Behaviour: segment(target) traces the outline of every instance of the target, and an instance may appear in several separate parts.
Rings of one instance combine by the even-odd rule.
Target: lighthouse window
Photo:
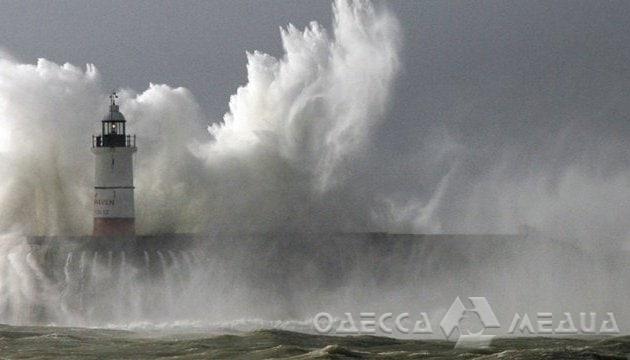
[[[104,135],[122,135],[125,133],[125,129],[124,122],[104,122],[103,127],[103,131]]]

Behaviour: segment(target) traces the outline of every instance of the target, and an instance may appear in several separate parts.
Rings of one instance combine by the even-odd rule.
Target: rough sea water
[[[436,340],[403,340],[371,336],[337,337],[311,335],[281,330],[261,330],[252,332],[227,334],[210,336],[193,333],[166,334],[144,333],[95,329],[40,327],[22,327],[0,326],[0,350],[3,358],[30,359],[56,358],[71,359],[294,359],[502,359],[613,359],[626,360],[630,351],[630,337],[620,337],[601,339],[561,339],[537,338],[497,339],[489,349],[477,350],[458,350],[453,348],[454,343]]]

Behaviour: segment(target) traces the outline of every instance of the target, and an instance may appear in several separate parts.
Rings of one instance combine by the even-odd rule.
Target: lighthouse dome
[[[124,116],[119,110],[119,109],[118,105],[111,105],[110,107],[110,111],[106,114],[102,121],[126,121]]]

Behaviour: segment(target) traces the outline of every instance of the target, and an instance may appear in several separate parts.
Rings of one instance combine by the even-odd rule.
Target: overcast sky
[[[383,3],[399,20],[403,29],[402,64],[387,122],[377,133],[374,169],[388,187],[429,197],[453,162],[430,164],[431,175],[426,174],[429,165],[422,163],[423,151],[431,151],[433,135],[447,133],[450,140],[466,149],[466,156],[460,157],[459,183],[450,193],[456,198],[459,190],[497,168],[497,158],[510,153],[507,176],[516,178],[541,171],[551,187],[567,168],[578,166],[604,178],[628,173],[630,122],[630,2],[624,1],[395,1]],[[32,63],[40,56],[59,63],[68,62],[78,65],[95,63],[107,87],[129,87],[142,92],[150,82],[190,88],[211,122],[219,120],[228,109],[229,96],[246,81],[246,51],[260,50],[275,56],[282,55],[279,27],[292,23],[301,29],[313,19],[330,28],[331,16],[330,1],[228,1],[172,1],[56,2],[4,1],[0,13],[0,46],[22,62]],[[457,212],[456,208],[445,207],[440,211]],[[615,209],[628,209],[628,205],[619,204]]]
[[[281,54],[278,27],[292,23],[300,28],[315,19],[329,28],[331,8],[329,1],[228,1],[195,2],[127,1],[99,2],[68,1],[60,2],[4,1],[0,15],[1,46],[26,63],[41,57],[57,62],[93,63],[100,69],[107,84],[144,89],[149,81],[190,88],[213,117],[220,117],[227,109],[227,98],[245,79],[245,51],[261,50],[274,55]],[[478,86],[477,92],[497,91],[501,81],[531,76],[521,87],[536,86],[554,71],[553,66],[562,66],[585,77],[612,76],[620,80],[627,78],[630,3],[624,2],[567,1],[398,1],[387,3],[403,24],[405,63],[404,75],[399,82],[401,88],[415,88],[414,92],[398,102],[413,108],[415,115],[420,108],[430,111],[427,103],[440,103],[447,107],[459,89]]]
[[[281,55],[278,27],[292,23],[301,28],[314,19],[328,27],[331,20],[330,1],[197,1],[196,2],[126,1],[101,2],[65,1],[59,2],[3,1],[0,16],[0,45],[23,62],[32,62],[41,56],[59,63],[70,62],[74,64],[94,63],[100,70],[107,85],[144,89],[150,81],[190,88],[212,117],[220,117],[227,109],[228,96],[245,81],[245,51],[261,50],[274,55]],[[408,121],[416,121],[422,111],[434,118],[464,92],[492,94],[508,81],[519,81],[521,91],[531,91],[554,74],[562,79],[563,72],[581,75],[585,78],[612,77],[621,81],[627,78],[630,3],[625,2],[573,1],[394,1],[386,4],[401,21],[404,32],[404,73],[399,82],[400,89],[415,89],[403,98],[397,98],[397,103],[408,108]]]
[[[630,7],[629,2],[569,1],[395,1],[386,4],[400,20],[404,31],[404,66],[397,86],[400,91],[395,99],[396,126],[390,130],[395,137],[414,138],[424,122],[445,121],[445,111],[455,108],[455,103],[480,97],[489,98],[532,97],[545,92],[545,98],[561,101],[557,106],[584,107],[590,111],[604,106],[600,97],[594,105],[583,101],[585,97],[596,97],[615,87],[620,88],[619,96],[628,96],[624,85],[629,78],[630,34],[628,22]],[[23,62],[33,62],[40,56],[59,63],[68,62],[78,65],[90,62],[100,69],[104,83],[112,87],[130,87],[141,91],[151,82],[187,87],[192,91],[212,119],[219,119],[226,110],[229,96],[246,81],[245,51],[260,50],[275,55],[282,54],[278,28],[292,23],[301,28],[313,19],[329,27],[332,7],[328,1],[228,1],[180,2],[140,1],[88,2],[78,1],[54,2],[4,1],[0,14],[0,46]],[[487,113],[479,116],[479,120],[500,115],[497,110],[486,106]],[[529,117],[518,121],[548,122],[550,119]],[[623,112],[605,120],[620,123]]]

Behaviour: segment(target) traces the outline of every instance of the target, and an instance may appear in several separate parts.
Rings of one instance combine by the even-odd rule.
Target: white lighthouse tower
[[[101,136],[93,136],[92,143],[92,151],[95,155],[95,183],[94,206],[94,217],[93,236],[133,236],[135,231],[133,168],[133,155],[136,151],[135,136],[126,134],[126,121],[116,102],[117,96],[115,92],[110,97],[111,102],[109,112],[102,121]]]

